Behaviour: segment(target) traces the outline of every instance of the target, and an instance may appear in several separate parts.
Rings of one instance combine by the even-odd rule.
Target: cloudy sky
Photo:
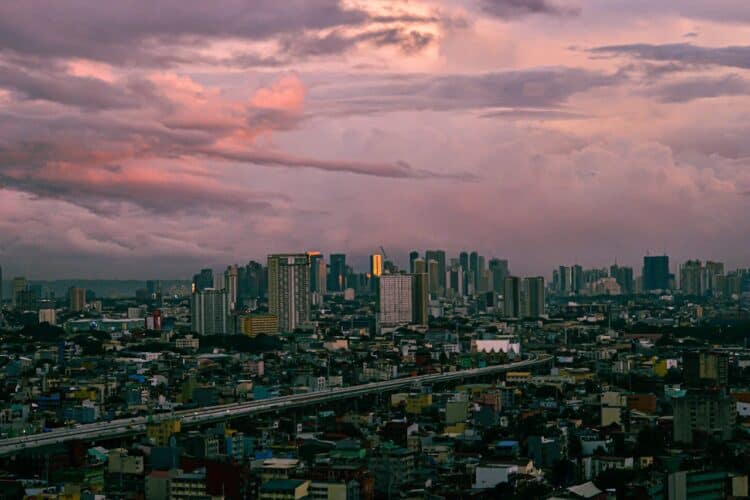
[[[411,248],[476,249],[488,256],[509,257],[514,272],[549,274],[554,265],[577,262],[592,267],[617,261],[637,266],[643,254],[668,252],[676,262],[693,257],[724,260],[730,268],[750,265],[750,9],[746,0],[246,0],[199,1],[179,0],[113,2],[20,0],[0,2],[0,262],[6,273],[33,277],[182,278],[199,268],[263,258],[268,252],[316,249],[350,254],[356,264],[381,245],[401,263]]]

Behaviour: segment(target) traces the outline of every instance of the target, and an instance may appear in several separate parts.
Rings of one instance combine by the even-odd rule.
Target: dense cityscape
[[[563,265],[551,271],[552,278],[515,276],[508,261],[465,251],[454,257],[441,250],[412,251],[402,269],[382,250],[369,256],[370,268],[361,273],[347,264],[346,254],[276,254],[219,272],[202,268],[191,280],[138,282],[133,294],[101,295],[79,285],[60,293],[55,281],[38,282],[18,276],[5,280],[0,351],[0,483],[5,498],[142,498],[151,499],[226,498],[294,499],[655,498],[719,498],[747,496],[750,467],[750,269],[726,270],[721,262],[690,260],[673,269],[667,256],[646,256],[639,271],[620,265],[597,269]]]

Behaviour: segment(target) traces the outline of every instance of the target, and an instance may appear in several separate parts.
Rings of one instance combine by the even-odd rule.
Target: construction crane
[[[380,249],[381,250],[383,257],[383,261],[389,260],[388,259],[385,249],[381,244]]]

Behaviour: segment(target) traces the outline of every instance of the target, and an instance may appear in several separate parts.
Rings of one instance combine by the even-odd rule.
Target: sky
[[[404,264],[410,249],[444,248],[451,255],[465,249],[508,260],[514,274],[549,274],[556,265],[578,263],[591,268],[618,262],[640,268],[642,255],[668,253],[674,265],[690,258],[721,260],[730,268],[750,266],[750,14],[746,0],[284,0],[176,0],[123,2],[12,0],[0,3],[0,260],[6,277],[20,273],[31,278],[187,278],[198,269],[264,259],[267,253],[315,250],[346,253],[359,265],[382,245],[393,260]]]

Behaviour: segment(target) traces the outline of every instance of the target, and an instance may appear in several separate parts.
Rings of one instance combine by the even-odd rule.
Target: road
[[[279,411],[291,408],[353,398],[373,393],[384,392],[407,388],[413,384],[430,384],[454,381],[538,366],[549,362],[552,358],[547,355],[539,355],[525,360],[507,364],[445,373],[402,378],[316,392],[277,397],[255,401],[227,404],[153,415],[149,417],[136,417],[99,422],[37,434],[0,440],[0,456],[10,456],[26,450],[77,440],[94,441],[101,439],[108,439],[146,433],[147,422],[158,422],[165,419],[179,418],[182,426],[194,426],[218,422],[223,420],[273,411]]]

